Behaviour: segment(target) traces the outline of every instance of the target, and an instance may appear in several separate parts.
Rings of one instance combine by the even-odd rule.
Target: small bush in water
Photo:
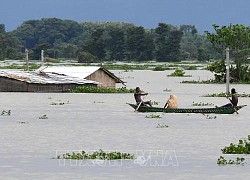
[[[128,154],[130,153],[113,152],[104,152],[104,151],[100,149],[99,151],[96,151],[91,154],[87,154],[84,150],[78,153],[72,152],[72,154],[68,153],[64,154],[63,155],[62,159],[72,159],[76,160],[89,159],[94,159],[109,160],[126,159],[134,159],[134,155]],[[59,156],[57,156],[57,159],[61,159],[61,157]]]
[[[72,90],[73,93],[134,93],[135,91],[135,89],[128,89],[125,87],[114,89],[116,88],[111,88],[99,87],[83,86],[79,86]]]
[[[185,74],[184,70],[178,69],[177,68],[174,72],[167,76],[180,77],[192,77],[189,75],[185,75]]]

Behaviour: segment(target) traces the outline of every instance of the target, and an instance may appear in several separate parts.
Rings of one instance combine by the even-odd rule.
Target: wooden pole
[[[28,49],[25,49],[26,57],[26,68],[28,72],[29,70],[29,60],[28,53],[29,53]]]
[[[44,50],[41,50],[41,62],[44,63]]]
[[[229,94],[230,93],[229,89],[230,77],[230,73],[229,75],[230,72],[230,68],[229,70],[230,66],[230,61],[229,52],[230,52],[229,48],[226,48],[226,93]]]

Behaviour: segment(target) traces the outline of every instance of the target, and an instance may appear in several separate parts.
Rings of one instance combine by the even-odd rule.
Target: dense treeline
[[[20,54],[19,47],[20,44],[16,36],[14,36],[10,33],[7,33],[5,30],[5,26],[4,24],[0,24],[0,60],[6,59],[4,58],[13,59],[20,58]]]
[[[15,30],[10,32],[5,32],[5,28],[3,24],[0,25],[0,59],[21,59],[26,48],[30,51],[30,58],[37,60],[40,59],[40,54],[41,50],[45,50],[45,56],[52,58],[57,58],[78,59],[79,62],[116,61],[151,61],[172,62],[184,60],[191,60],[196,59],[203,61],[216,57],[217,54],[213,50],[210,42],[203,35],[199,35],[195,26],[189,25],[183,25],[176,27],[169,24],[161,23],[154,29],[146,29],[143,27],[127,23],[114,23],[110,22],[100,23],[92,23],[90,22],[80,23],[70,20],[63,20],[55,18],[47,18],[39,20],[32,20],[26,21]]]

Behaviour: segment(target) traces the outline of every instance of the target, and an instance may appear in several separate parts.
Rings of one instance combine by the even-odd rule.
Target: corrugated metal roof
[[[38,71],[29,72],[21,71],[3,70],[1,71],[0,72],[0,76],[18,80],[21,81],[23,81],[29,83],[49,84],[99,84],[98,82],[90,80],[83,79],[81,78],[73,77],[65,75],[61,75],[50,73],[41,73],[43,72],[38,73]]]
[[[100,69],[100,67],[90,66],[58,66],[54,66],[50,67],[44,67],[42,71],[46,73],[53,73],[65,75],[73,77],[84,78],[85,78],[99,69]]]
[[[82,78],[86,78],[90,75],[97,71],[97,70],[101,69],[106,73],[112,78],[116,81],[116,83],[124,83],[121,79],[115,76],[114,74],[102,67],[94,66],[53,66],[51,67],[41,67],[40,70],[41,72],[50,73],[65,75],[73,77]]]

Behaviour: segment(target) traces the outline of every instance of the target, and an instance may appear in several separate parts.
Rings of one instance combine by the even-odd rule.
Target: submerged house
[[[105,69],[100,67],[71,67],[59,66],[57,67],[43,67],[35,71],[29,72],[25,71],[21,71],[5,70],[0,71],[0,91],[3,92],[70,92],[70,90],[78,86],[86,85],[87,86],[98,87],[96,86],[115,88],[115,83],[125,83],[117,77],[112,73]]]
[[[98,82],[68,76],[58,75],[53,74],[49,73],[44,74],[44,73],[33,72],[15,71],[10,71],[4,70],[6,71],[0,71],[0,91],[3,92],[68,92],[72,89],[78,86],[84,85],[97,87],[98,83]]]
[[[119,78],[109,71],[102,67],[90,66],[54,66],[50,67],[44,67],[42,71],[46,73],[51,73],[61,75],[65,75],[78,78],[95,81],[98,82],[98,86],[101,87],[105,87],[114,88],[116,87],[116,83],[120,83],[124,84],[126,82],[124,82]]]

